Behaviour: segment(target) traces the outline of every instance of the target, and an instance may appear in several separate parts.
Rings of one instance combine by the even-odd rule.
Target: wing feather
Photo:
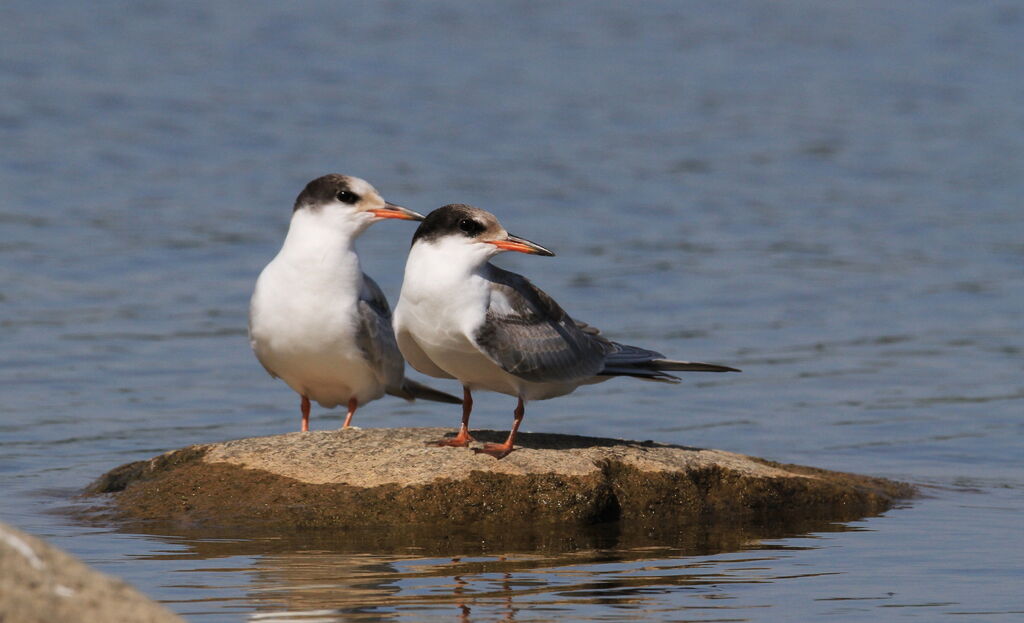
[[[391,311],[384,293],[373,279],[364,274],[364,285],[358,303],[360,325],[357,332],[357,343],[381,381],[389,391],[401,391],[404,374],[404,361],[398,348],[391,322]]]
[[[494,362],[507,372],[529,381],[542,382],[580,381],[597,376],[628,376],[673,383],[680,380],[665,371],[739,371],[730,367],[704,363],[667,360],[661,352],[611,341],[603,337],[598,329],[587,324],[573,320],[553,299],[522,276],[490,265],[491,297],[484,321],[473,336],[476,346]]]
[[[575,322],[553,299],[522,276],[490,265],[491,298],[484,322],[473,337],[478,348],[505,371],[529,381],[542,382],[556,382],[580,380],[595,376],[603,369],[606,354],[612,350],[612,345],[587,324]]]

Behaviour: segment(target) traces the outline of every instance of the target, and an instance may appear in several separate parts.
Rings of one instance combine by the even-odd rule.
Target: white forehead
[[[361,197],[376,195],[378,194],[375,188],[368,182],[364,179],[352,176],[347,176],[347,183],[351,191]]]

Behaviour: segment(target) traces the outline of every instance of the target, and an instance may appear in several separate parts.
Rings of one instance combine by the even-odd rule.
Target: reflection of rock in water
[[[124,527],[133,532],[149,532],[187,550],[163,557],[210,559],[237,557],[253,564],[240,572],[250,577],[246,595],[269,620],[303,619],[320,621],[391,618],[397,609],[471,621],[483,615],[487,620],[514,620],[517,612],[542,603],[633,603],[649,592],[671,585],[706,590],[723,582],[721,568],[693,557],[760,548],[760,541],[817,532],[848,530],[840,523],[810,520],[795,525],[726,526],[625,524],[621,522],[589,527],[547,526],[510,530],[503,528],[464,529],[445,535],[430,527],[383,530],[365,528],[347,532],[319,530],[294,532],[281,535],[265,531],[183,529],[149,523]],[[629,567],[627,572],[594,571],[619,566]]]
[[[892,481],[775,463],[727,452],[641,442],[545,434],[522,434],[522,448],[500,461],[459,448],[425,447],[423,441],[444,433],[440,428],[347,430],[283,435],[192,447],[114,469],[92,485],[93,493],[113,493],[117,513],[121,518],[175,519],[183,523],[281,528],[351,528],[361,526],[443,525],[458,530],[462,526],[556,523],[593,524],[617,519],[655,523],[667,521],[728,522],[798,521],[810,518],[847,520],[888,509],[896,498],[911,496],[913,488]],[[504,433],[473,431],[478,440],[502,437]]]
[[[464,561],[460,556],[449,560],[421,560],[399,559],[390,563],[378,559],[362,560],[357,556],[340,556],[322,552],[307,552],[291,556],[267,556],[254,567],[255,576],[247,594],[261,611],[306,616],[316,612],[317,621],[347,620],[355,616],[375,614],[387,619],[389,608],[417,605],[468,621],[472,620],[473,607],[478,601],[486,603],[489,611],[499,613],[502,621],[513,621],[518,608],[514,600],[517,590],[513,571],[500,569],[528,568],[533,559],[517,561],[514,565],[503,555],[492,559]]]
[[[247,595],[260,611],[293,612],[329,611],[333,614],[349,616],[370,613],[398,598],[403,589],[399,584],[403,574],[395,566],[380,558],[344,555],[323,551],[299,551],[287,553],[276,553],[259,558],[252,569],[252,576]]]

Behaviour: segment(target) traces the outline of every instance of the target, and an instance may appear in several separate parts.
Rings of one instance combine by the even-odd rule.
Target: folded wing
[[[597,328],[574,320],[549,296],[520,275],[491,266],[491,298],[484,322],[473,337],[477,347],[504,370],[528,381],[543,382],[581,381],[596,376],[631,376],[653,381],[678,382],[678,378],[665,371],[697,371],[716,372],[739,371],[734,368],[706,363],[669,360],[657,351],[610,341],[603,337]]]
[[[359,320],[357,343],[359,347],[389,394],[402,395],[402,387],[404,375],[404,361],[397,345],[391,323],[391,310],[384,294],[376,282],[364,273],[364,284],[358,304]]]
[[[477,347],[495,363],[509,373],[529,381],[540,382],[561,382],[587,379],[600,373],[605,364],[605,357],[614,347],[585,324],[577,323],[549,296],[520,275],[491,266],[491,298],[484,322],[472,337]]]

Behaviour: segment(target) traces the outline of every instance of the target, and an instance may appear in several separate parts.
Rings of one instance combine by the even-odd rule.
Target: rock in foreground
[[[424,442],[445,435],[446,429],[354,429],[290,434],[193,446],[113,469],[90,486],[90,493],[113,493],[115,514],[124,519],[167,520],[212,526],[333,527],[415,524],[546,523],[594,523],[618,519],[660,522],[772,521],[809,519],[848,520],[883,512],[896,500],[914,495],[912,486],[881,479],[776,463],[728,452],[642,442],[548,434],[521,434],[516,440],[522,446],[501,461],[460,448],[426,446]],[[505,432],[474,431],[477,441],[503,441]]]
[[[121,581],[93,570],[73,557],[31,536],[4,524],[0,524],[0,621],[15,623],[48,623],[60,621],[87,623],[183,623],[183,620]]]

